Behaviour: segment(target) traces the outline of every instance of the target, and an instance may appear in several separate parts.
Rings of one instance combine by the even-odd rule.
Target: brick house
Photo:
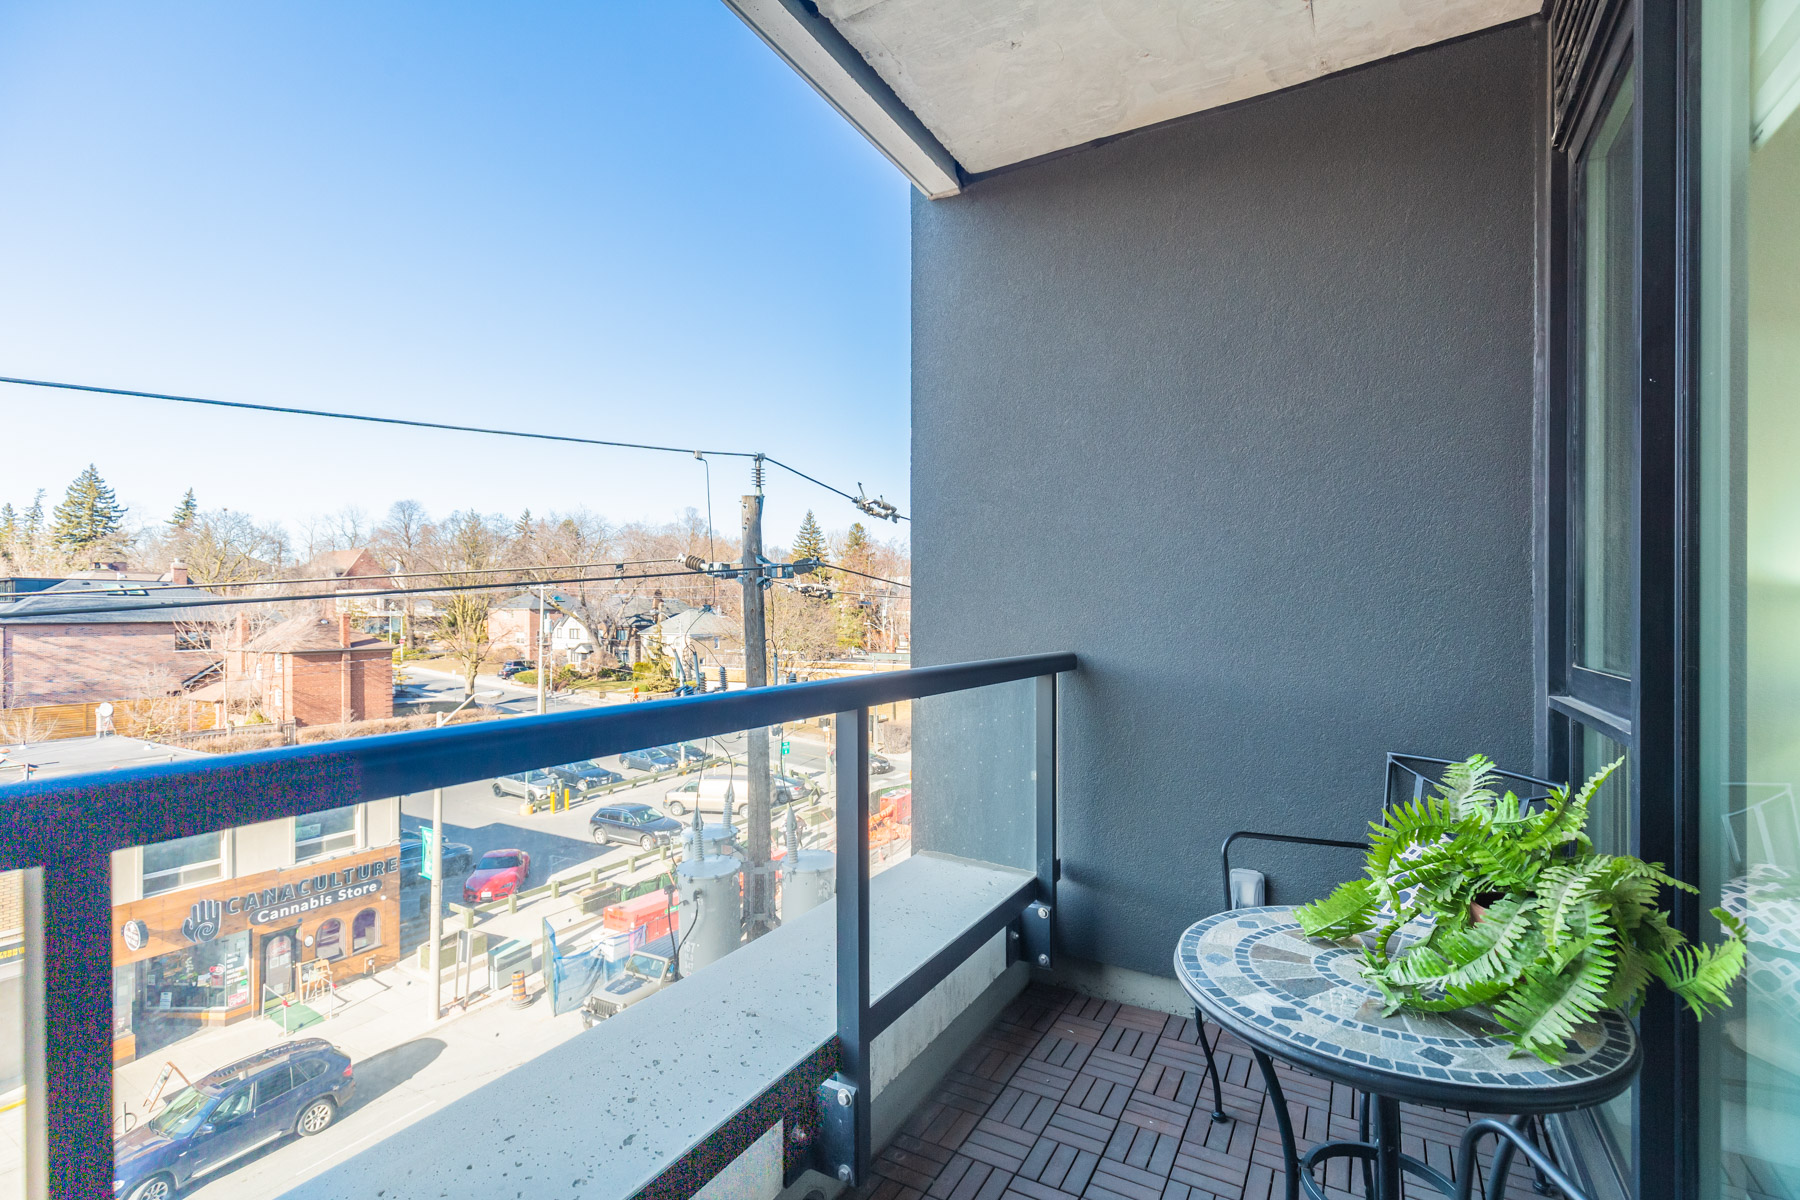
[[[225,656],[225,685],[228,690],[248,684],[254,691],[260,711],[270,722],[315,725],[384,718],[393,716],[392,648],[386,641],[354,631],[349,612],[335,612],[336,600],[325,600],[317,610],[305,611],[255,636],[247,637],[247,623],[241,621]]]
[[[540,617],[538,596],[523,591],[497,604],[490,611],[488,618],[489,654],[496,657],[535,660],[542,619],[548,618],[553,626],[561,615],[553,606],[545,606],[547,611],[544,617]]]
[[[330,580],[340,583],[334,611],[338,613],[357,611],[372,613],[387,613],[393,605],[386,597],[358,598],[358,593],[386,589],[394,586],[394,581],[368,548],[352,548],[318,555],[303,568],[304,577]]]
[[[149,694],[171,695],[204,675],[218,661],[207,632],[208,608],[160,608],[173,601],[202,601],[212,596],[187,585],[186,569],[177,563],[168,581],[70,577],[47,589],[0,602],[0,709],[116,700]]]

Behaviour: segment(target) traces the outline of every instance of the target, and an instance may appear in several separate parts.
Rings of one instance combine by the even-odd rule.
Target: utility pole
[[[545,585],[540,585],[538,590],[539,594],[539,622],[536,639],[537,661],[536,673],[537,695],[537,712],[540,716],[547,712],[546,644],[547,635],[545,605]]]
[[[747,737],[746,762],[749,796],[749,814],[745,845],[745,890],[748,911],[747,930],[752,940],[773,928],[772,881],[768,872],[772,831],[771,806],[771,774],[769,735],[766,728],[750,730]],[[767,686],[766,633],[762,554],[763,463],[760,457],[754,460],[753,479],[755,494],[742,497],[743,536],[740,565],[743,594],[746,686],[752,688]]]

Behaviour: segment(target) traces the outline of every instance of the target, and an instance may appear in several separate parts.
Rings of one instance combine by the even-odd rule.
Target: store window
[[[354,919],[352,925],[352,951],[361,951],[372,948],[380,944],[379,927],[379,917],[374,909],[370,908],[359,912]]]
[[[250,1003],[249,934],[245,931],[146,960],[141,966],[141,1010],[147,1013],[192,1012],[233,1008]]]
[[[296,863],[343,853],[356,849],[359,842],[357,826],[359,805],[349,805],[295,818],[295,855]]]
[[[1800,6],[1779,0],[1705,0],[1700,21],[1701,570],[1700,803],[1703,905],[1719,905],[1747,923],[1747,965],[1728,1008],[1702,1023],[1699,1111],[1702,1197],[1800,1196],[1800,805],[1800,544],[1800,281]],[[1718,933],[1708,916],[1704,933]]]
[[[315,958],[325,960],[333,960],[343,957],[344,953],[342,921],[333,917],[321,923],[316,931],[314,947]]]
[[[224,877],[224,833],[207,834],[148,845],[143,848],[143,895],[147,897]]]

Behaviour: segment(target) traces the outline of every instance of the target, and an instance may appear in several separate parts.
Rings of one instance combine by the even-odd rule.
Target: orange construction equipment
[[[902,820],[902,797],[890,794],[881,798],[880,807],[871,814],[869,824],[869,845],[873,848],[910,838],[910,823]],[[910,792],[904,797],[906,814],[910,817]]]
[[[658,939],[678,929],[678,912],[671,908],[663,891],[656,891],[609,906],[603,911],[602,928],[609,932],[631,932],[633,946]]]

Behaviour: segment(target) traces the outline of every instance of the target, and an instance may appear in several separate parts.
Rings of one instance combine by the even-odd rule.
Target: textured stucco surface
[[[1218,906],[1218,843],[1243,826],[1354,837],[1380,805],[1382,754],[1390,749],[1457,757],[1481,749],[1520,769],[1532,765],[1533,102],[1540,89],[1541,30],[1516,26],[987,179],[956,199],[914,202],[914,648],[922,665],[1036,651],[1077,651],[1084,667],[1063,689],[1061,930],[1068,952],[1164,976],[1178,930]],[[968,815],[978,788],[958,789],[955,747],[923,722],[915,756],[919,842],[958,853],[996,832]],[[1251,850],[1241,862],[1268,870],[1275,901],[1307,899],[1357,862]]]
[[[981,172],[1289,87],[1329,74],[1538,13],[1540,0],[819,0],[818,7],[967,171]]]

